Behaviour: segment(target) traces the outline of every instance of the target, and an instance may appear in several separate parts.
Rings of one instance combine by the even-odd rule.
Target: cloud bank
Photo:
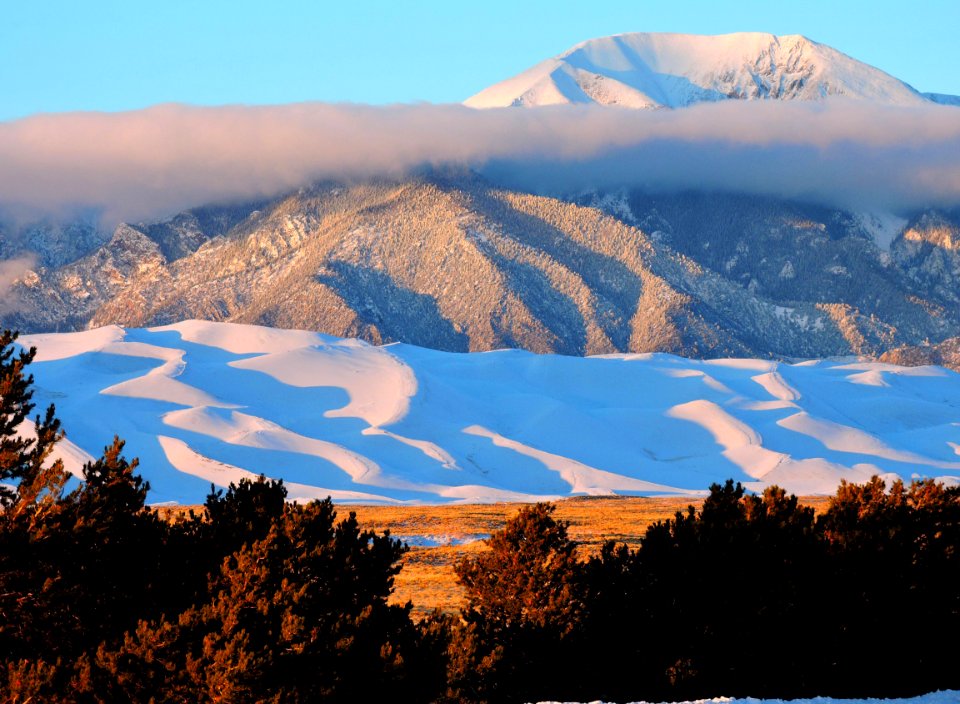
[[[13,283],[26,272],[34,267],[36,263],[35,258],[29,255],[12,259],[0,261],[0,315],[16,310],[19,304],[19,299],[9,291]]]
[[[106,221],[158,218],[200,204],[272,195],[323,178],[346,179],[398,175],[423,165],[457,164],[476,168],[504,185],[543,192],[568,192],[600,187],[639,187],[652,190],[721,190],[805,199],[825,204],[896,211],[919,207],[960,205],[960,109],[934,105],[916,108],[887,107],[849,99],[821,103],[728,101],[672,111],[636,111],[595,106],[528,109],[476,110],[457,105],[413,105],[382,107],[309,103],[270,107],[233,106],[213,108],[165,105],[127,113],[70,113],[38,116],[0,124],[0,206],[9,212],[55,214],[82,207],[100,208]]]

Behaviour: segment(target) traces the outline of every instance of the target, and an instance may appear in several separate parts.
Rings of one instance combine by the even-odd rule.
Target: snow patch
[[[889,213],[876,213],[865,212],[855,214],[859,224],[864,231],[871,236],[879,248],[885,253],[889,253],[891,244],[907,225],[908,220]]]
[[[395,534],[391,534],[393,538],[398,539],[413,547],[443,547],[464,545],[489,539],[490,534]]]

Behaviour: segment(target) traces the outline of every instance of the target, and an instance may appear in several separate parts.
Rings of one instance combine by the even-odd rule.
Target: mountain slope
[[[960,107],[960,96],[940,93],[924,93],[923,95],[933,102],[944,105]]]
[[[532,500],[576,494],[690,494],[731,476],[757,490],[774,483],[798,494],[833,493],[840,480],[864,481],[874,474],[941,477],[955,484],[960,478],[955,421],[960,407],[960,375],[935,367],[912,368],[835,361],[790,365],[757,359],[694,361],[668,355],[630,355],[588,359],[513,351],[463,355],[401,345],[382,347],[305,332],[190,321],[146,331],[109,327],[80,333],[28,336],[21,341],[40,350],[33,366],[39,405],[54,402],[75,447],[68,469],[78,471],[85,452],[96,453],[118,432],[151,485],[151,501],[201,502],[212,482],[220,486],[262,473],[283,479],[295,500],[333,496],[337,501],[420,502]]]
[[[18,245],[35,257],[38,267],[26,273],[11,294],[17,305],[5,312],[4,323],[12,328],[26,330],[74,329],[85,327],[97,310],[137,280],[162,274],[171,263],[189,255],[210,239],[224,235],[261,203],[257,201],[241,205],[203,207],[184,212],[162,222],[130,224],[122,223],[106,238],[91,225],[82,221],[59,227],[35,226],[7,243]]]
[[[285,199],[248,222],[228,239],[214,242],[155,276],[143,278],[97,311],[90,324],[152,325],[197,317],[322,330],[339,336],[358,336],[377,343],[398,340],[448,350],[486,350],[506,347],[585,354],[640,348],[683,350],[699,345],[746,353],[746,346],[715,327],[645,261],[654,251],[642,234],[600,212],[548,199],[500,191],[468,178],[452,184],[439,181],[380,182],[357,187],[326,186]],[[664,266],[684,267],[664,257]],[[640,306],[642,297],[657,296]]]
[[[899,105],[911,105],[945,101],[949,96],[927,97],[898,79],[831,48],[798,35],[777,36],[763,33],[740,33],[712,36],[678,34],[630,33],[589,40],[514,77],[489,87],[465,101],[466,105],[479,108],[593,103],[633,108],[678,108],[696,103],[733,99],[819,100],[831,96],[842,96]]]
[[[960,336],[957,296],[960,256],[949,244],[960,237],[960,219],[953,214],[926,214],[912,221],[877,218],[785,202],[734,196],[683,194],[660,196],[592,194],[575,203],[497,188],[467,172],[390,181],[320,185],[244,210],[233,226],[171,261],[156,236],[169,230],[168,224],[120,226],[111,240],[85,258],[60,268],[28,272],[11,290],[20,305],[15,313],[0,312],[0,323],[28,331],[57,330],[112,324],[134,327],[167,324],[193,318],[307,329],[379,343],[398,341],[451,351],[479,351],[510,347],[577,355],[659,351],[695,356],[803,357],[881,353],[890,348]]]

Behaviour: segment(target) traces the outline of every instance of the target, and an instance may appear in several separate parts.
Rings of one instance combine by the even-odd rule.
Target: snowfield
[[[794,704],[957,704],[960,700],[960,692],[951,690],[932,693],[910,698],[901,698],[879,699],[874,698],[862,699],[838,699],[823,697],[807,699],[786,700]],[[773,699],[738,698],[718,697],[709,699],[702,699],[691,702],[680,702],[676,704],[782,704],[785,700]],[[555,702],[543,702],[540,704],[559,704]],[[645,702],[636,702],[632,704],[648,704]],[[599,701],[592,704],[603,704]]]
[[[767,99],[821,100],[832,95],[896,105],[938,104],[953,105],[960,101],[957,96],[919,93],[909,85],[876,68],[856,60],[832,48],[799,35],[778,36],[755,32],[743,32],[715,36],[665,33],[627,33],[588,40],[513,77],[489,87],[465,101],[466,106],[478,108],[519,107],[592,103],[636,109],[679,108],[702,102]]]
[[[775,483],[797,494],[832,494],[841,479],[860,482],[875,474],[901,478],[934,477],[952,484],[960,482],[960,375],[938,367],[909,368],[847,360],[794,363],[742,359],[698,361],[663,354],[619,355],[584,358],[534,354],[516,350],[468,354],[446,353],[397,343],[383,347],[312,333],[233,324],[190,321],[152,329],[103,328],[76,333],[23,336],[21,342],[39,349],[33,368],[38,405],[54,402],[69,436],[59,452],[73,473],[117,435],[127,440],[126,455],[140,457],[140,471],[151,484],[151,502],[201,503],[210,488],[261,474],[286,481],[291,498],[303,500],[329,496],[340,502],[480,502],[552,499],[576,494],[695,495],[730,476],[756,491]]]

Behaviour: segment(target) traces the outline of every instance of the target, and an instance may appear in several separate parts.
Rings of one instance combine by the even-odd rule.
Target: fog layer
[[[951,107],[896,108],[843,99],[821,103],[728,101],[672,111],[639,111],[591,106],[526,109],[475,110],[457,105],[415,105],[380,107],[310,103],[271,107],[234,106],[211,108],[165,105],[127,113],[73,113],[37,116],[0,124],[0,208],[14,213],[61,214],[79,207],[100,209],[106,221],[150,219],[206,203],[272,195],[322,178],[351,179],[373,176],[397,176],[422,165],[456,164],[473,168],[508,186],[544,192],[575,192],[598,187],[640,187],[651,190],[715,189],[803,199],[847,207],[897,211],[919,207],[960,204],[960,109]]]

